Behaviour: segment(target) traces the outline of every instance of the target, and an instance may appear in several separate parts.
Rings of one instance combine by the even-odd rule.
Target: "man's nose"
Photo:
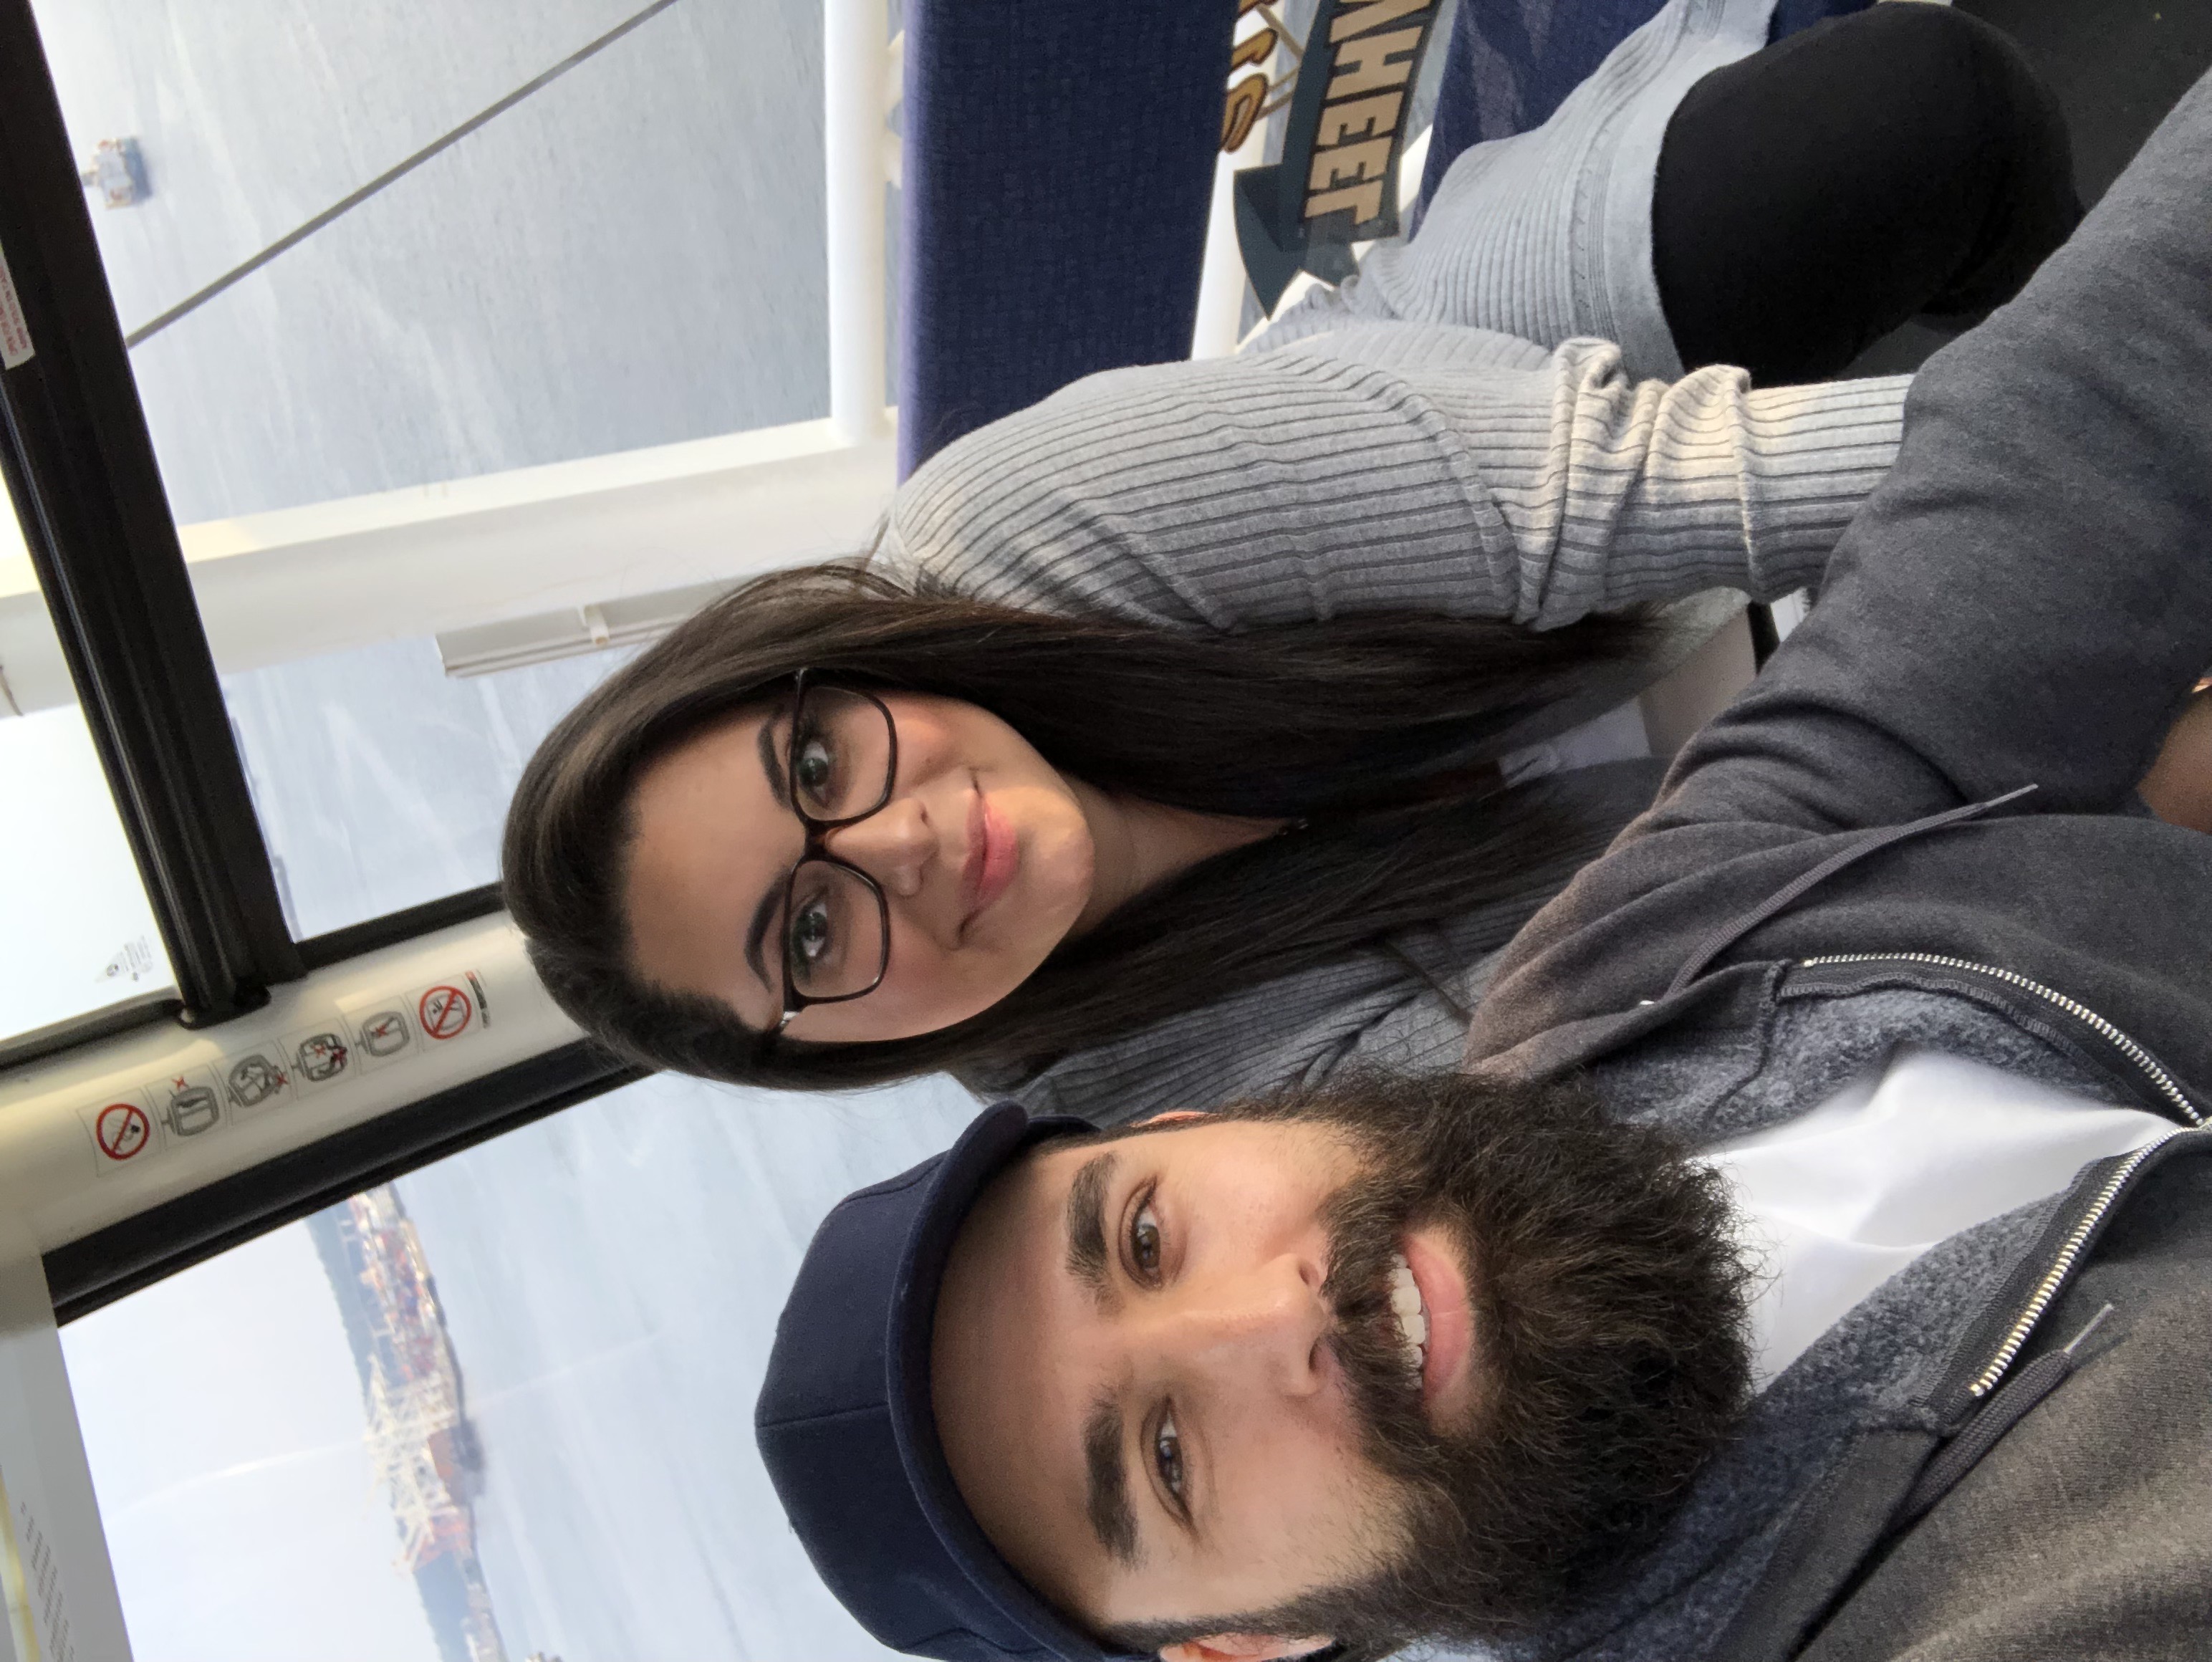
[[[1320,1352],[1334,1321],[1316,1268],[1295,1253],[1285,1253],[1239,1271],[1187,1281],[1155,1307],[1153,1344],[1183,1367],[1209,1372],[1222,1381],[1292,1397],[1310,1397],[1324,1384]]]
[[[910,899],[921,892],[929,867],[939,853],[937,838],[919,804],[912,797],[898,796],[866,819],[825,835],[823,846],[874,878],[889,893]]]

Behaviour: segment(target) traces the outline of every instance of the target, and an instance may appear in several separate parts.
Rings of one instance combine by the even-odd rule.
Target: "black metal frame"
[[[499,910],[498,889],[489,886],[298,942],[292,940],[176,531],[29,0],[0,0],[0,247],[31,338],[32,356],[0,374],[0,466],[87,722],[175,974],[179,997],[145,997],[0,1044],[0,1069],[70,1050],[167,1017],[196,1026],[234,1018],[264,1004],[273,983]],[[641,1077],[642,1072],[579,1041],[404,1106],[132,1216],[46,1255],[45,1266],[58,1315],[68,1320],[369,1186]]]
[[[300,941],[297,948],[306,969],[311,971],[368,953],[409,941],[448,927],[498,913],[504,906],[499,885],[490,883]]]
[[[188,1025],[220,1021],[264,1003],[269,985],[301,975],[179,545],[28,0],[0,0],[0,241],[31,338],[32,356],[0,374],[0,470],[16,503],[34,568],[173,967]]]
[[[176,1019],[180,1008],[179,999],[166,990],[113,1003],[89,1014],[0,1040],[0,1075],[48,1056],[58,1055],[143,1026]]]
[[[223,1178],[49,1252],[43,1262],[58,1319],[65,1323],[362,1190],[646,1076],[646,1070],[624,1063],[585,1041],[578,1041],[422,1099]]]

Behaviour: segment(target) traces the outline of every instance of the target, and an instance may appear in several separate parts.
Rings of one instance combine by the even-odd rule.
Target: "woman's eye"
[[[1154,1436],[1154,1453],[1157,1468],[1163,1485],[1179,1502],[1183,1499],[1184,1473],[1179,1434],[1171,1414],[1163,1417]]]
[[[1129,1233],[1129,1248],[1133,1267],[1140,1277],[1146,1280],[1156,1280],[1159,1275],[1162,1253],[1161,1231],[1149,1200],[1137,1210],[1132,1220]]]
[[[817,802],[827,801],[836,776],[836,755],[827,740],[817,735],[802,735],[793,750],[791,764],[793,779],[797,790]]]
[[[789,959],[795,969],[802,971],[819,965],[830,953],[835,941],[827,899],[818,898],[796,906],[790,921],[787,937]]]

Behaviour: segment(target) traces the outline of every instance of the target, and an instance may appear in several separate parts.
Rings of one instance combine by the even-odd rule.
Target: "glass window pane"
[[[823,416],[828,413],[819,7],[791,0],[776,6],[677,5],[658,14],[132,349],[132,362],[176,517],[189,523]],[[373,6],[246,0],[168,12],[118,0],[45,0],[34,8],[76,154],[96,167],[101,143],[132,145],[127,201],[94,194],[94,222],[124,329],[143,327],[641,11],[644,0],[384,0]]]
[[[553,722],[629,653],[607,651],[468,679],[446,676],[432,641],[401,640],[224,677],[225,694],[293,934],[301,939],[497,880],[500,837],[507,801],[525,762]]]
[[[173,990],[172,975],[154,918],[85,722],[56,663],[35,680],[18,664],[27,691],[20,700],[9,667],[18,643],[34,642],[58,661],[44,601],[11,509],[0,509],[0,1042],[128,1000]]]
[[[123,0],[37,0],[36,13],[124,330],[138,389],[296,932],[312,934],[494,878],[497,819],[520,763],[559,710],[614,666],[611,654],[466,682],[440,673],[434,633],[698,583],[765,558],[741,514],[707,528],[714,555],[667,578],[646,569],[656,529],[609,531],[602,592],[594,563],[550,598],[526,527],[469,541],[433,573],[398,576],[415,522],[447,513],[447,484],[822,419],[830,413],[822,9],[813,0],[731,7],[605,0],[383,0],[373,6],[258,0],[163,12]]]
[[[63,1333],[73,1387],[138,1662],[281,1662],[338,1653],[405,1662],[669,1658],[842,1659],[884,1657],[821,1586],[787,1527],[754,1448],[750,1417],[776,1316],[813,1229],[837,1198],[944,1148],[975,1110],[972,1098],[943,1079],[836,1099],[739,1091],[664,1076],[625,1088],[358,1196],[78,1321]]]

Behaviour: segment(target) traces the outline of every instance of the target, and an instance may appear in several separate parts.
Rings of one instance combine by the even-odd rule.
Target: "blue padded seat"
[[[954,439],[1099,369],[1188,356],[1237,15],[1236,0],[1115,0],[1110,7],[1036,0],[907,0],[904,99],[899,442],[902,476]]]

